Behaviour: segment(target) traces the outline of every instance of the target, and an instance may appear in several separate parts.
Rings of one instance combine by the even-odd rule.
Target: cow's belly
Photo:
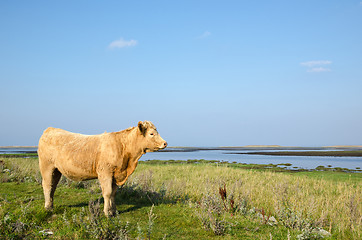
[[[81,181],[93,179],[97,178],[97,174],[92,171],[92,169],[85,168],[81,168],[74,165],[66,166],[57,166],[56,164],[56,168],[66,177],[72,180],[77,181]]]

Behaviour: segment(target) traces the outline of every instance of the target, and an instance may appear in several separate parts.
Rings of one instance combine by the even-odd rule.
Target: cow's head
[[[142,136],[141,144],[144,150],[144,152],[152,152],[157,151],[161,149],[163,149],[167,147],[167,142],[161,137],[157,131],[156,127],[154,126],[152,122],[148,121],[141,122],[141,120],[138,124],[138,129],[140,132]]]

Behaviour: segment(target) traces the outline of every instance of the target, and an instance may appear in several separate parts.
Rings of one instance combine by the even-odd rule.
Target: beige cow
[[[167,144],[158,133],[155,126],[149,121],[139,122],[137,127],[131,127],[119,132],[106,133],[98,135],[85,135],[69,132],[61,129],[53,128],[49,128],[45,130],[39,141],[38,150],[40,171],[42,175],[42,183],[45,200],[45,208],[49,210],[53,208],[53,199],[55,190],[62,174],[71,180],[80,181],[88,180],[98,178],[101,186],[104,199],[104,212],[107,216],[114,214],[116,209],[115,198],[117,187],[123,185],[127,179],[134,171],[138,163],[139,158],[147,152],[151,152],[166,148]]]

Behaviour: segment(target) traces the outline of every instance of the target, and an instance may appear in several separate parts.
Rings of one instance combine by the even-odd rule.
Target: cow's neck
[[[144,150],[140,144],[140,139],[144,136],[140,135],[140,134],[136,126],[128,132],[128,134],[124,135],[123,143],[124,143],[123,155],[131,161],[136,161],[144,154]]]
[[[142,156],[144,152],[140,145],[140,138],[142,137],[139,133],[137,128],[130,128],[123,131],[117,133],[117,140],[119,145],[122,146],[121,153],[121,159],[120,163],[122,164],[116,166],[114,173],[114,179],[117,185],[122,186],[128,178],[134,171],[138,164],[138,159]]]

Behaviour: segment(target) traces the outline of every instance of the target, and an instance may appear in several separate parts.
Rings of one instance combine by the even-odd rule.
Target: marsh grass
[[[7,173],[1,175],[0,182],[10,182],[14,181],[21,182],[34,182],[41,183],[41,175],[39,171],[38,162],[38,158],[9,158],[5,159],[0,157],[0,169],[2,173]]]
[[[138,172],[131,177],[135,177],[145,169],[153,171],[153,186],[162,186],[167,190],[165,195],[172,194],[188,196],[188,198],[196,201],[208,195],[218,196],[219,187],[225,184],[229,189],[233,189],[234,201],[238,203],[248,201],[248,204],[258,209],[262,209],[281,219],[285,226],[294,229],[302,230],[307,227],[316,228],[324,228],[343,238],[361,238],[362,224],[362,204],[361,175],[357,175],[359,180],[349,181],[333,181],[302,176],[296,176],[265,171],[248,171],[230,168],[226,165],[216,167],[208,165],[178,165],[177,167],[169,165],[165,166],[151,166],[142,163]]]
[[[98,181],[79,183],[62,179],[55,196],[55,208],[53,212],[43,211],[43,198],[40,184],[41,180],[36,159],[15,159],[7,158],[0,161],[0,237],[6,239],[39,238],[51,238],[60,239],[68,237],[79,239],[83,238],[104,239],[174,239],[178,238],[227,239],[239,238],[248,239],[297,239],[315,239],[323,236],[330,239],[361,239],[362,209],[361,175],[357,173],[353,174],[328,172],[322,173],[294,174],[255,170],[246,170],[232,167],[228,164],[168,164],[140,163],[135,172],[123,187],[118,190],[116,201],[118,212],[114,218],[108,219],[101,214],[103,202]],[[323,229],[331,233],[330,237],[322,235]]]

